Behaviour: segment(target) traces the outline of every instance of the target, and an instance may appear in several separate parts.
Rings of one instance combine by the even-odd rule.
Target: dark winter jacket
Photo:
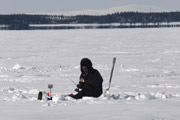
[[[85,94],[84,92],[84,96],[88,96],[99,97],[102,93],[103,89],[102,87],[103,79],[102,77],[98,71],[98,70],[91,68],[91,69],[88,75],[85,75],[83,72],[80,76],[80,80],[82,78],[86,81],[83,83],[80,82],[80,87],[81,85],[82,90],[84,90]]]
[[[74,99],[80,99],[84,97],[84,96],[93,97],[99,97],[102,93],[103,89],[102,87],[103,79],[99,72],[97,71],[99,70],[94,69],[92,66],[92,61],[87,58],[83,58],[80,63],[81,70],[80,81],[82,77],[84,80],[84,82],[78,82],[80,83],[76,86],[79,88],[81,88],[81,90],[76,95],[72,96]],[[87,67],[87,70],[85,74],[85,71],[83,69],[83,67]]]

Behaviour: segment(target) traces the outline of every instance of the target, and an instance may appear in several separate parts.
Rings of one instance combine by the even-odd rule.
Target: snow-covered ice
[[[151,28],[149,29],[99,29],[65,30],[53,30],[17,31],[0,31],[0,107],[0,118],[3,120],[38,120],[40,119],[47,120],[51,119],[56,120],[90,120],[94,119],[107,120],[111,119],[114,120],[179,120],[180,116],[180,66],[180,28]],[[113,57],[117,58],[110,91],[110,96],[106,97],[92,98],[86,97],[80,100],[75,100],[64,95],[71,93],[75,93],[75,84],[72,82],[78,83],[80,73],[80,69],[79,65],[80,61],[83,57],[87,57],[92,60],[94,68],[98,69],[102,75],[104,79],[103,85],[105,90],[108,86]],[[46,98],[38,102],[37,97],[39,91],[48,92],[48,84],[53,84],[52,92],[54,97],[52,101],[46,101]]]

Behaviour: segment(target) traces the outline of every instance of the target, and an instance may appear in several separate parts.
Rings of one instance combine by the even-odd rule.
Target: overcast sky
[[[138,5],[155,6],[161,8],[165,10],[175,11],[180,11],[180,0],[0,0],[0,14],[5,14],[10,13],[8,14],[17,13],[58,13],[83,10],[95,9],[99,10],[100,9],[105,9],[114,7],[127,5],[134,4]]]

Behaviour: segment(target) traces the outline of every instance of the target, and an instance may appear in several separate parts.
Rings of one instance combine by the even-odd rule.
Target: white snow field
[[[3,120],[179,120],[180,118],[180,32],[180,28],[151,28],[147,29],[90,29],[68,30],[62,30],[8,31],[0,31],[0,119]],[[87,97],[80,100],[74,100],[69,97],[62,96],[71,93],[76,93],[74,90],[76,86],[72,81],[76,83],[79,81],[80,69],[79,65],[80,61],[83,57],[87,57],[92,60],[94,68],[98,69],[102,75],[104,80],[103,84],[104,90],[107,88],[111,70],[113,57],[117,58],[110,91],[110,97],[89,98]],[[49,91],[48,84],[54,84],[52,91],[53,95],[53,101],[46,101],[45,98],[41,101],[37,101],[37,95],[39,91]]]

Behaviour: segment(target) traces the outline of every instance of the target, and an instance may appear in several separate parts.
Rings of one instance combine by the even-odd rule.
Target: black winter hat
[[[93,68],[92,67],[92,63],[91,60],[87,58],[83,58],[80,63],[81,67],[84,66],[85,66],[89,69]]]

